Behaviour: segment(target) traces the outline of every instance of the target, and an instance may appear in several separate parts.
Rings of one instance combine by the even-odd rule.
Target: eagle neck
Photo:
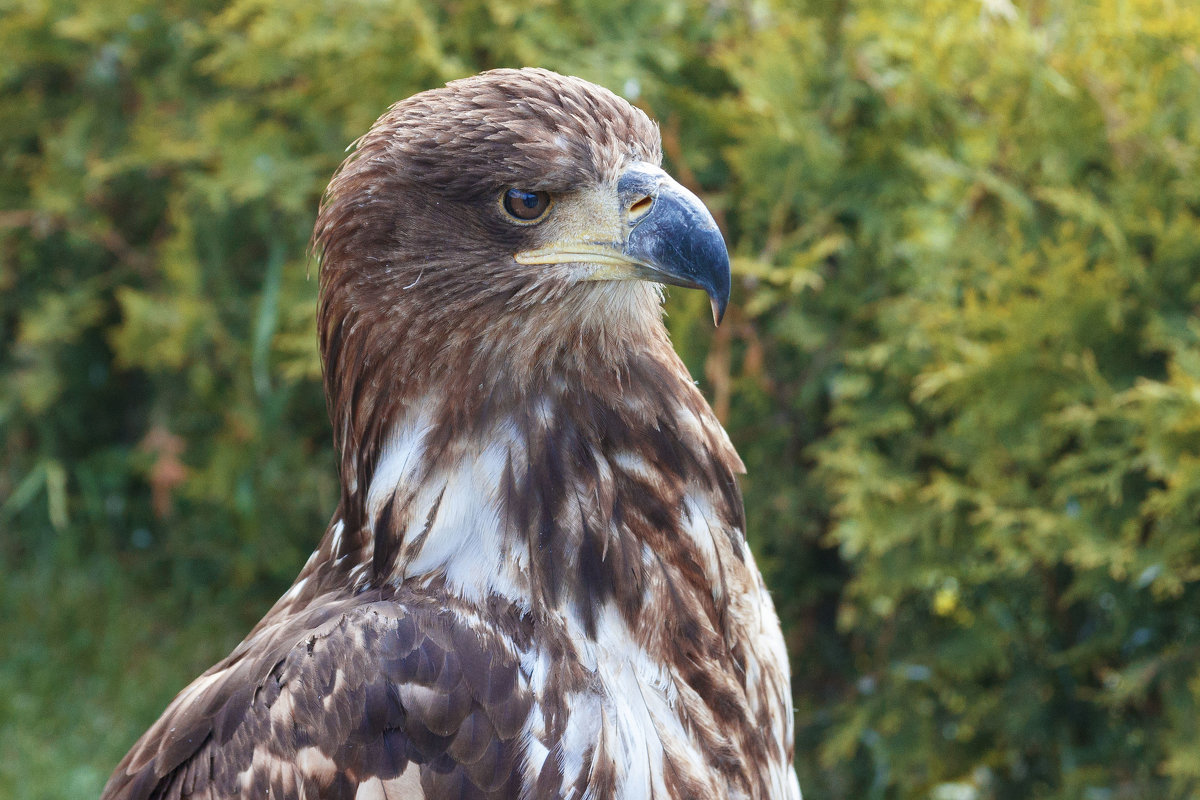
[[[413,582],[432,585],[482,604],[498,599],[537,615],[574,616],[583,631],[594,634],[597,616],[610,604],[632,622],[652,603],[655,590],[699,596],[707,616],[717,616],[711,581],[720,575],[720,558],[741,557],[743,524],[741,500],[734,475],[742,467],[727,438],[664,336],[661,346],[631,353],[618,365],[597,366],[564,354],[540,383],[497,382],[469,403],[448,402],[445,388],[429,392],[407,403],[382,446],[363,499],[362,550],[358,555],[357,580],[363,585]]]

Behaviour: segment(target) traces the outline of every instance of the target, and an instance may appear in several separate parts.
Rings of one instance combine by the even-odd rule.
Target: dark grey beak
[[[731,284],[729,256],[722,235],[711,214],[699,198],[660,169],[646,164],[635,164],[624,173],[618,183],[618,194],[627,209],[648,197],[653,199],[650,209],[631,221],[632,228],[623,248],[623,254],[646,269],[643,278],[661,283],[702,289],[709,295],[715,324],[719,325],[728,303]]]

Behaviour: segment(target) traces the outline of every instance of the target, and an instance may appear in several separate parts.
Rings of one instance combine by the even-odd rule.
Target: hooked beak
[[[516,261],[525,264],[580,262],[596,264],[599,268],[589,276],[591,280],[638,279],[703,290],[709,295],[715,325],[720,324],[729,300],[731,282],[729,257],[723,238],[711,214],[698,197],[657,167],[639,163],[630,166],[617,182],[617,195],[625,217],[624,228],[627,232],[622,242],[581,241],[556,243],[515,254]]]

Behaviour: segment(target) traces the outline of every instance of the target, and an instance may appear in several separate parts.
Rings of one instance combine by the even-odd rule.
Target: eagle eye
[[[502,205],[505,212],[514,220],[522,224],[527,224],[537,222],[545,216],[552,203],[549,193],[543,191],[531,192],[513,188],[506,191],[502,196]]]

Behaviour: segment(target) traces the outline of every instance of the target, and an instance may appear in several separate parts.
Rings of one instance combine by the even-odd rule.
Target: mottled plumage
[[[329,187],[313,236],[321,255],[320,342],[342,481],[341,502],[322,541],[293,586],[232,654],[186,688],[117,767],[105,798],[554,798],[797,798],[787,660],[777,619],[745,540],[738,455],[669,343],[661,318],[661,281],[705,288],[718,317],[728,293],[728,262],[714,224],[697,199],[661,172],[658,130],[642,112],[598,86],[540,70],[497,70],[399,102],[362,138]],[[509,189],[548,193],[550,211],[531,224],[506,215],[503,199]]]

